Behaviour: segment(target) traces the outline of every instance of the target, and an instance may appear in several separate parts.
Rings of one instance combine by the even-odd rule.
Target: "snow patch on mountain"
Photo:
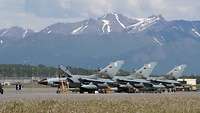
[[[124,24],[119,20],[119,18],[118,14],[114,14],[116,19],[121,26],[125,29],[126,28]]]
[[[48,26],[45,30],[47,34],[50,34],[52,32]]]
[[[83,26],[79,27],[73,30],[72,33],[73,34],[75,34],[82,29]]]
[[[153,40],[153,41],[159,45],[160,46],[162,46],[164,44],[158,40],[158,39],[154,37]]]
[[[48,26],[45,30],[44,28],[44,32],[48,34],[50,34],[52,31]]]
[[[48,27],[44,29],[43,32],[48,33],[50,30],[50,28]]]
[[[110,21],[108,20],[102,20],[103,24],[102,29],[103,34],[105,32],[105,28],[107,28],[107,32],[110,33],[111,32],[111,28],[109,24],[110,24]]]
[[[52,31],[50,30],[46,33],[50,34]]]
[[[162,37],[160,37],[162,41],[166,41],[163,35],[160,36]]]
[[[86,26],[82,26],[75,29],[70,33],[74,34],[77,34],[84,31],[88,26],[89,25],[84,25]]]
[[[9,30],[5,30],[3,33],[2,32],[0,36],[4,36],[8,31]]]
[[[185,31],[182,26],[179,25],[179,29],[183,32]]]
[[[179,27],[175,26],[172,26],[172,29],[177,30],[179,30]]]
[[[0,41],[1,46],[4,42],[3,40],[0,40]]]
[[[24,39],[26,35],[27,35],[28,31],[27,29],[26,29],[22,36]]]
[[[192,28],[192,32],[197,36],[200,37],[200,34],[196,29]]]
[[[140,21],[135,24],[131,25],[127,27],[129,29],[138,31],[142,31],[154,24],[159,20],[160,20],[160,17],[156,16],[151,16],[153,17],[145,18],[137,18],[138,21]]]

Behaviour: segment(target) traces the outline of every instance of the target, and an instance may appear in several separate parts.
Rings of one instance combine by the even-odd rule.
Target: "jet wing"
[[[155,81],[165,83],[176,84],[180,84],[180,82],[173,80],[157,80]]]
[[[101,78],[96,79],[84,78],[80,78],[80,81],[84,83],[84,82],[91,83],[91,82],[98,83],[113,83],[115,82],[109,79],[99,79]]]
[[[168,88],[174,88],[176,86],[180,86],[181,85],[180,82],[173,80],[152,80],[153,83],[158,84],[158,83],[163,85]]]
[[[139,83],[149,83],[151,82],[144,79],[131,79],[133,80],[125,79],[118,79],[118,81],[130,82]]]
[[[81,83],[89,82],[88,83],[94,82],[103,83],[102,81],[95,79],[85,78],[82,78],[78,79],[82,82]]]

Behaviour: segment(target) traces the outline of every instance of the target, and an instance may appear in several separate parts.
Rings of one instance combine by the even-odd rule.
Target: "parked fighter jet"
[[[151,62],[147,64],[143,64],[145,65],[139,69],[134,72],[136,73],[133,73],[127,76],[108,76],[114,80],[130,80],[137,79],[141,79],[149,77],[155,67],[156,67],[157,63],[158,62]],[[102,71],[104,71],[103,69]],[[110,73],[109,75],[111,75]]]
[[[184,64],[177,66],[170,71],[164,76],[158,77],[148,77],[147,79],[153,83],[156,84],[160,84],[164,85],[167,89],[172,91],[176,90],[174,88],[177,86],[181,86],[181,83],[175,80],[178,78],[181,76],[182,76],[182,74],[187,66]]]
[[[182,75],[184,71],[187,66],[188,65],[183,64],[175,67],[166,74],[164,76],[158,77],[148,77],[148,79],[158,79],[162,80],[169,79],[174,80],[182,76]]]
[[[65,66],[61,65],[60,64],[59,69],[63,71],[66,75],[66,77],[60,77],[44,79],[38,82],[40,84],[47,85],[56,86],[58,85],[60,80],[66,80],[70,83],[69,86],[69,87],[74,88],[72,87],[77,87],[81,89],[82,90],[86,90],[90,89],[90,92],[95,92],[93,91],[100,88],[107,87],[109,85],[117,85],[115,81],[108,79],[104,79],[99,77],[102,75],[114,76],[119,70],[124,63],[124,61],[120,60],[111,63],[103,69],[98,72],[97,74],[89,75],[73,75]],[[93,86],[95,85],[96,87]]]
[[[145,65],[134,73],[127,76],[109,76],[113,79],[111,80],[117,81],[120,85],[118,87],[118,92],[122,92],[120,91],[127,92],[133,92],[136,90],[134,89],[139,89],[141,91],[153,90],[157,90],[158,88],[162,88],[165,86],[161,85],[153,84],[149,81],[146,80],[146,78],[148,78],[157,64],[157,62],[151,62],[148,64],[143,64]]]

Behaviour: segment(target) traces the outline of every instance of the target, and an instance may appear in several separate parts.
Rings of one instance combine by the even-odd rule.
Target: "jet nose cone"
[[[39,81],[38,84],[47,85],[48,85],[48,83],[47,79],[43,79]]]

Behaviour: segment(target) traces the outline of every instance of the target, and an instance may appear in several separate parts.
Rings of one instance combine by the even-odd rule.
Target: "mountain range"
[[[158,63],[154,73],[163,74],[165,73],[175,66],[181,64],[187,64],[186,74],[196,74],[200,73],[199,67],[200,65],[199,61],[200,53],[200,21],[174,20],[167,20],[161,15],[154,15],[144,18],[132,18],[116,13],[109,13],[97,18],[90,18],[82,21],[71,23],[56,23],[48,26],[40,31],[36,32],[34,30],[21,28],[16,26],[10,28],[0,29],[0,64],[42,64],[56,66],[60,64],[88,68],[98,68],[103,66],[114,60],[123,59],[126,63],[123,68],[128,69],[138,68],[145,63],[152,61],[157,61]]]

